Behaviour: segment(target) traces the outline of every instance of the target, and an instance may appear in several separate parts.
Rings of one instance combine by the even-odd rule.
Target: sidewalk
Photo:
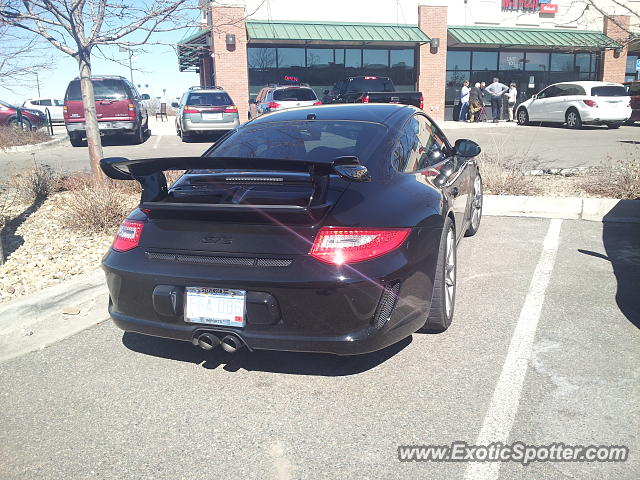
[[[487,128],[513,128],[517,127],[517,122],[509,122],[502,120],[498,123],[493,123],[492,121],[482,122],[476,122],[472,123],[455,121],[446,121],[438,122],[442,129],[464,129]]]

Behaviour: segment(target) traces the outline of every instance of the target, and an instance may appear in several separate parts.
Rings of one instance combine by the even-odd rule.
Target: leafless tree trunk
[[[78,56],[78,61],[80,77],[80,84],[84,109],[87,143],[91,165],[91,169],[96,179],[102,179],[101,172],[99,166],[99,161],[103,156],[103,152],[98,124],[93,85],[91,82],[91,64],[90,53],[87,51],[81,51]]]

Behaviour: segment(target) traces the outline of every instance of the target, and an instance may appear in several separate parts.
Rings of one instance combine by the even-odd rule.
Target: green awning
[[[249,41],[315,41],[355,43],[370,43],[374,42],[397,43],[422,43],[430,41],[429,37],[421,31],[417,25],[395,24],[382,24],[346,22],[309,22],[287,21],[268,21],[248,20],[246,24]]]
[[[178,43],[177,48],[179,67],[180,72],[189,71],[195,71],[195,69],[199,67],[200,57],[207,50],[207,40],[210,34],[210,29],[197,29],[194,33],[189,33]]]
[[[450,38],[449,47],[454,47],[466,45],[480,45],[510,47],[537,47],[560,48],[589,49],[617,48],[621,45],[598,31],[592,31],[528,28],[512,28],[477,26],[449,26],[448,33]]]

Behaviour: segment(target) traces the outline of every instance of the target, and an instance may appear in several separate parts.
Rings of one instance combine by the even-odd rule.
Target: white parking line
[[[163,135],[157,135],[156,138],[155,142],[153,146],[153,149],[157,149]]]
[[[533,343],[546,291],[553,269],[558,248],[560,231],[562,223],[562,219],[551,219],[543,244],[543,248],[531,282],[530,287],[513,334],[499,380],[495,388],[492,399],[475,445],[488,445],[493,442],[507,442],[517,413],[529,360],[531,356]],[[465,475],[465,480],[497,480],[499,474],[500,462],[469,463]]]

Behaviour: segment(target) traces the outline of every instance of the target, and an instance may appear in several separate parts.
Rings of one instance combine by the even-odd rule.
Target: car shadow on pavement
[[[231,372],[242,370],[298,375],[329,376],[346,376],[365,372],[383,363],[408,346],[412,340],[411,336],[381,350],[367,354],[348,356],[314,353],[284,352],[261,350],[250,352],[244,349],[232,354],[226,353],[220,348],[210,351],[204,351],[188,342],[153,337],[132,332],[124,332],[122,339],[122,344],[130,350],[147,355],[200,365],[208,369],[215,369],[221,367],[226,371]]]
[[[7,223],[4,227],[0,229],[0,234],[2,237],[2,249],[5,260],[13,253],[21,247],[24,243],[24,238],[21,236],[16,234],[18,228],[34,213],[41,207],[45,200],[45,198],[35,200],[26,208],[20,213],[7,222]]]
[[[636,328],[640,328],[640,292],[638,288],[640,284],[640,225],[632,224],[605,222],[603,226],[603,242],[606,255],[587,250],[577,249],[581,253],[609,261],[612,265],[617,283],[616,302],[621,312]]]

